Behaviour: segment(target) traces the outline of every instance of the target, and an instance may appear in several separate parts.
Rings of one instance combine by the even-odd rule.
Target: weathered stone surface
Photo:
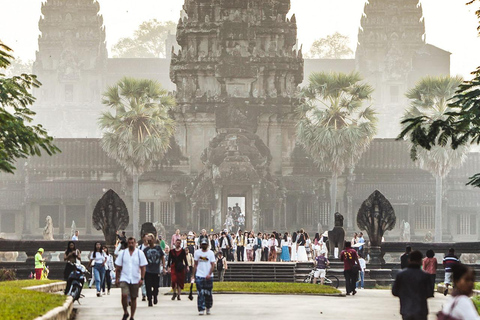
[[[340,252],[344,249],[345,243],[345,231],[343,227],[343,224],[344,218],[339,212],[335,213],[335,225],[333,229],[334,230],[328,231],[328,246],[329,256],[332,257],[334,256],[334,252],[335,248],[338,248],[339,253]]]
[[[396,219],[395,213],[393,208],[389,201],[377,190],[370,195],[368,199],[365,200],[358,211],[357,222],[358,227],[362,230],[366,230],[370,240],[371,246],[380,246],[382,242],[382,238],[385,232],[391,230],[395,227]]]
[[[127,208],[123,200],[110,188],[96,204],[93,214],[93,226],[98,230],[102,230],[104,234],[107,245],[114,245],[116,240],[116,231],[126,228],[129,222],[129,217]]]

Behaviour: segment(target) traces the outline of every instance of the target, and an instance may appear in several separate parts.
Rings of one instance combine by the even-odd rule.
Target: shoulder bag
[[[437,320],[461,320],[457,318],[452,316],[451,314],[455,307],[457,302],[457,298],[455,298],[454,302],[453,302],[451,307],[449,313],[447,314],[442,311],[439,311],[437,314]]]

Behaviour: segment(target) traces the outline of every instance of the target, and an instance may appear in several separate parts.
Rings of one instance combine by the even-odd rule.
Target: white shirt
[[[455,318],[459,320],[480,320],[480,317],[477,312],[471,299],[464,295],[460,295],[462,296],[453,297],[448,300],[444,305],[442,311],[445,314]],[[452,306],[455,300],[455,304],[452,311]]]
[[[205,278],[210,274],[211,266],[211,264],[216,262],[215,256],[213,252],[214,251],[208,250],[205,252],[200,249],[195,251],[194,258],[194,262],[198,262],[195,276]]]
[[[125,282],[131,284],[138,284],[141,278],[141,274],[140,267],[146,266],[148,263],[146,258],[143,252],[136,248],[130,256],[129,248],[121,251],[116,260],[115,263],[117,266],[122,267],[120,278],[120,282]]]
[[[268,248],[268,240],[266,239],[262,239],[262,248]]]
[[[283,238],[281,241],[281,247],[288,246],[288,239],[286,242]]]
[[[73,235],[71,240],[74,241],[78,241],[78,237],[75,235]]]
[[[364,272],[366,268],[366,263],[365,259],[361,258],[357,259],[359,260],[361,271],[363,271]]]
[[[91,261],[93,259],[95,263],[100,265],[104,263],[106,259],[106,255],[103,251],[101,252],[96,252],[95,256],[94,255],[95,252],[92,252],[90,256]]]

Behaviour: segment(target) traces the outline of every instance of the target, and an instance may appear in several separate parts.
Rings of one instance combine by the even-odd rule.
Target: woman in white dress
[[[303,228],[302,230],[301,228],[296,244],[297,246],[297,261],[300,262],[308,262],[308,259],[305,247],[306,243],[306,241]]]
[[[291,261],[295,262],[296,260],[297,262],[297,247],[296,243],[297,239],[297,233],[295,232],[294,231],[292,235],[291,256]]]

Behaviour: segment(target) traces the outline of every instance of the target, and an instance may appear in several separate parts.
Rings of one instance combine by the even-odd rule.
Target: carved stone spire
[[[178,23],[177,40],[181,48],[180,52],[172,54],[171,75],[172,80],[177,86],[177,104],[184,113],[197,112],[216,113],[216,128],[241,128],[255,133],[258,116],[263,113],[291,113],[294,103],[293,95],[303,78],[303,58],[293,51],[296,40],[297,27],[294,19],[286,19],[290,8],[290,0],[212,0],[206,1],[186,0],[184,7],[185,16]]]
[[[106,69],[107,55],[105,40],[105,30],[102,16],[98,14],[100,8],[97,1],[87,0],[48,0],[42,4],[41,10],[43,15],[40,19],[39,26],[41,33],[38,40],[39,47],[34,65],[34,72],[43,84],[41,88],[36,92],[37,100],[38,120],[56,136],[63,137],[86,136],[93,137],[97,131],[95,118],[80,123],[79,119],[85,119],[89,114],[98,118],[98,111],[101,100],[100,88],[104,87],[104,77]]]

